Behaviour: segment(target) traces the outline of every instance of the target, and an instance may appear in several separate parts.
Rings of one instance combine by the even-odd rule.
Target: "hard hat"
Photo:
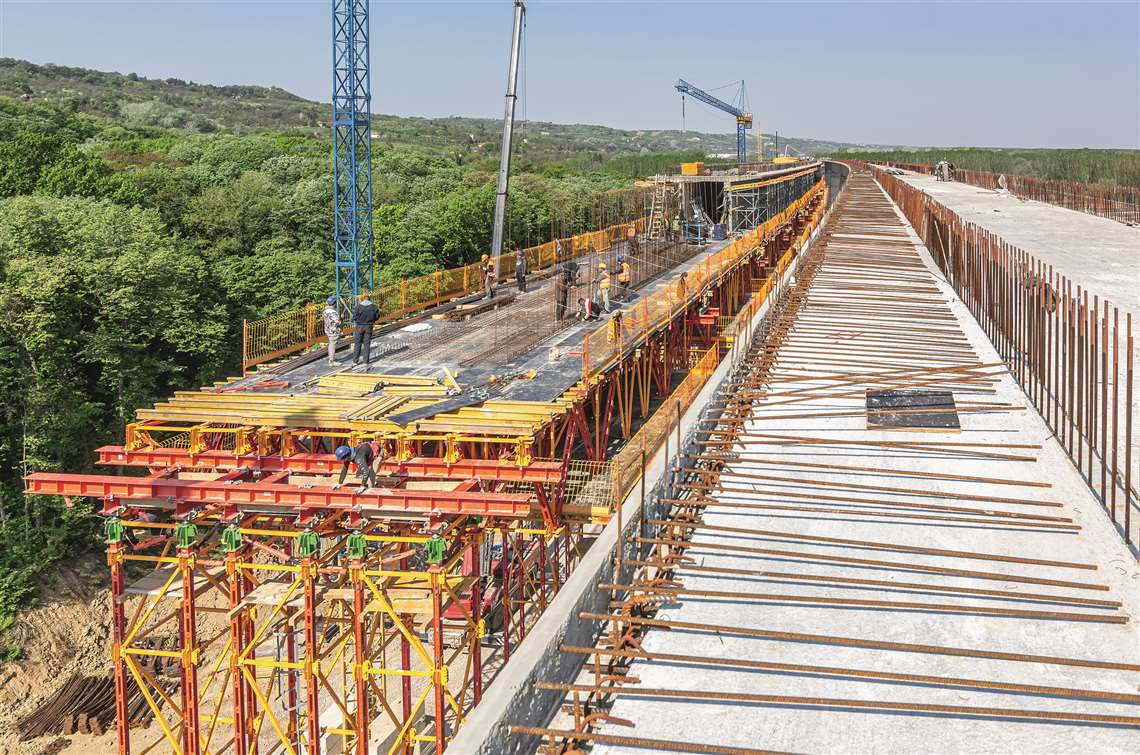
[[[330,296],[326,299],[326,303],[329,305],[335,305],[337,300],[335,296]]]
[[[489,259],[489,255],[485,254],[484,253],[481,257],[482,262],[483,261],[487,261]]]
[[[626,258],[625,257],[624,255],[620,255],[617,257],[617,261],[620,262],[624,262]]]
[[[607,269],[607,267],[606,263],[602,262],[604,263],[600,263],[599,268],[603,270]]]
[[[336,448],[335,453],[336,458],[340,461],[344,461],[351,456],[351,449],[346,445],[342,445]]]

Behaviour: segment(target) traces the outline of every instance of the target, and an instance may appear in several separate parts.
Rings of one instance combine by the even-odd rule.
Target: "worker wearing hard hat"
[[[630,264],[625,256],[619,256],[617,260],[620,266],[617,276],[618,288],[618,297],[620,301],[628,301],[632,277],[631,267]]]
[[[484,280],[485,295],[489,299],[494,297],[495,272],[493,264],[488,254],[482,254],[480,264],[480,271]]]
[[[377,485],[376,475],[372,465],[378,456],[378,445],[375,441],[363,440],[354,446],[340,445],[335,450],[335,458],[343,464],[334,490],[343,485],[349,472],[350,465],[354,466],[360,483],[357,493],[364,493],[369,487],[369,482],[373,486]]]
[[[330,366],[335,365],[335,354],[339,337],[343,328],[342,320],[337,308],[337,300],[335,296],[329,296],[326,301],[326,306],[322,313],[322,317],[325,334],[328,340],[328,362]]]
[[[598,285],[601,297],[603,310],[607,313],[611,311],[610,300],[610,295],[611,277],[606,264],[604,262],[599,265],[599,272],[595,281]]]

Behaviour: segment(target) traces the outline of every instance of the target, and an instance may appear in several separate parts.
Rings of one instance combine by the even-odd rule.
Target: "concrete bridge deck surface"
[[[688,656],[681,660],[634,660],[608,714],[634,725],[602,725],[601,734],[793,752],[1134,752],[1140,720],[1140,568],[965,307],[939,274],[909,226],[867,175],[855,175],[830,227],[816,270],[800,275],[798,311],[780,342],[770,343],[775,359],[762,377],[767,385],[745,422],[735,456],[704,489],[690,492],[710,499],[695,525],[664,530],[675,538],[692,531],[692,542],[665,589],[682,588],[654,619],[692,625],[650,630],[640,640],[640,651]],[[871,429],[865,411],[866,390],[903,387],[952,390],[960,428]],[[594,753],[645,752],[644,748],[598,744]],[[712,665],[701,657],[745,662],[750,667]],[[725,447],[707,446],[704,454],[726,453]]]
[[[1130,313],[1140,326],[1140,227],[1037,201],[1020,199],[1006,192],[984,189],[963,183],[938,181],[932,176],[905,174],[899,178],[922,190],[965,219],[989,230],[1053,267],[1075,283],[1109,300]]]
[[[1088,293],[1109,301],[1120,309],[1121,340],[1124,336],[1126,314],[1131,314],[1134,339],[1133,360],[1140,372],[1140,227],[1042,202],[1020,199],[1006,192],[984,189],[960,182],[941,182],[930,176],[907,173],[899,177],[925,192],[966,220],[990,231],[1045,263]],[[1132,480],[1140,480],[1140,403],[1140,399],[1131,406],[1133,427],[1132,450]],[[1122,449],[1125,442],[1122,426],[1118,437]],[[1104,375],[1098,375],[1098,386]]]

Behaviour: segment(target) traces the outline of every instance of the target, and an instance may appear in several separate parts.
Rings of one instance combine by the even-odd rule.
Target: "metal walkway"
[[[574,684],[549,679],[537,686],[566,691],[568,706],[545,730],[516,727],[516,733],[539,734],[553,753],[591,742],[595,753],[642,751],[757,752],[1122,752],[1134,748],[1140,720],[1140,635],[1136,629],[1138,565],[966,309],[944,282],[895,208],[867,174],[853,174],[820,247],[810,254],[783,311],[720,397],[725,409],[680,464],[684,472],[670,494],[668,518],[646,522],[633,578],[596,587],[614,594],[596,647],[562,647],[587,661]]]

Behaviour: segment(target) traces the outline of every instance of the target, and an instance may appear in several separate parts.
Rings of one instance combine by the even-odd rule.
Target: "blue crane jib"
[[[688,95],[715,108],[734,116],[737,124],[737,163],[746,163],[746,129],[751,129],[753,124],[753,117],[751,113],[726,102],[691,84],[680,78],[675,85],[675,89],[684,95]]]
[[[374,285],[373,264],[371,165],[371,108],[369,62],[369,0],[332,0],[332,43],[333,65],[332,127],[334,249],[335,257],[336,291],[339,307],[347,313],[363,288],[370,288]]]

